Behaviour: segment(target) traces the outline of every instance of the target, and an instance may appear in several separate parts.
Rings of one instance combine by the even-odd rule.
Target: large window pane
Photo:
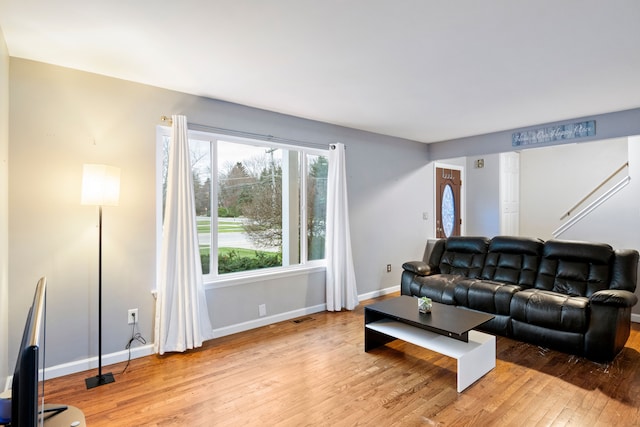
[[[218,241],[218,274],[282,266],[282,153],[281,149],[222,141],[218,141],[217,153],[218,173],[218,212],[219,218]]]
[[[216,135],[190,131],[189,143],[202,270],[206,280],[215,280],[215,276],[267,268],[292,266],[324,258],[326,208],[327,159],[318,151],[248,140],[234,141],[217,139]],[[163,218],[166,199],[166,178],[168,162],[169,133],[161,133],[159,142],[162,148],[161,164],[162,208]]]
[[[315,260],[324,259],[325,242],[326,208],[328,161],[325,156],[307,155],[307,196],[306,200],[307,204],[307,251],[309,260]]]
[[[189,144],[192,169],[198,238],[203,274],[209,274],[211,270],[211,231],[212,227],[211,198],[211,184],[212,180],[211,165],[211,142],[202,140],[190,139]]]

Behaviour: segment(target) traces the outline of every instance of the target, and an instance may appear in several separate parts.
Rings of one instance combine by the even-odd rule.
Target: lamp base
[[[87,389],[94,388],[103,385],[115,382],[112,372],[104,374],[88,378],[85,379]]]

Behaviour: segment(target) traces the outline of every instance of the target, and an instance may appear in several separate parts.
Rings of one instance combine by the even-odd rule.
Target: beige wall
[[[90,162],[113,164],[122,168],[120,206],[104,208],[104,301],[103,354],[123,353],[131,332],[126,320],[128,308],[139,308],[140,331],[150,344],[153,340],[154,301],[151,292],[155,287],[156,260],[155,187],[156,130],[161,115],[184,114],[193,123],[325,144],[338,141],[346,144],[353,246],[359,295],[370,295],[398,285],[402,262],[421,256],[428,231],[421,217],[426,201],[416,197],[426,179],[424,169],[428,160],[424,144],[316,122],[16,58],[11,58],[10,161],[9,213],[10,217],[10,352],[15,348],[24,311],[39,275],[48,276],[47,366],[79,362],[96,355],[97,248],[96,209],[79,204],[82,164]],[[270,322],[324,304],[324,272],[320,272],[207,289],[207,298],[213,325],[219,336],[260,320],[257,305],[265,302]],[[386,273],[386,264],[393,264],[393,273]]]
[[[0,379],[5,378],[9,373],[8,342],[8,229],[8,156],[9,134],[9,57],[3,34],[0,27]],[[4,388],[0,381],[0,391]]]
[[[12,308],[9,331],[11,343],[18,343],[21,319],[28,305],[38,278],[46,274],[48,281],[47,310],[47,365],[75,361],[96,354],[98,245],[96,208],[79,204],[82,163],[105,163],[120,166],[122,183],[120,207],[104,207],[103,225],[104,229],[103,254],[104,303],[103,354],[124,349],[128,335],[126,322],[118,322],[127,308],[138,308],[145,321],[141,325],[141,331],[149,340],[151,332],[153,271],[155,248],[154,197],[154,125],[157,121],[160,105],[167,105],[149,87],[11,58],[10,159],[11,163],[9,201],[10,227],[9,241],[10,283],[9,295]]]

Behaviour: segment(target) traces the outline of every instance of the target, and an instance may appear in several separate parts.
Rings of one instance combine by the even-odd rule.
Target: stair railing
[[[572,217],[552,233],[553,237],[557,237],[566,231],[582,219],[627,185],[630,181],[630,176],[628,175],[588,205],[573,216],[571,216],[574,211],[588,200],[592,196],[623,170],[629,166],[629,162],[626,162],[614,172],[606,178],[590,192],[564,214],[559,220],[563,220],[569,217]]]

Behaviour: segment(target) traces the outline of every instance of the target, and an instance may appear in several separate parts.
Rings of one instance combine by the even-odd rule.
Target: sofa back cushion
[[[459,236],[446,239],[443,252],[438,266],[440,273],[444,274],[461,275],[470,278],[479,278],[482,271],[489,243],[488,239],[484,237],[475,237]]]
[[[611,246],[601,243],[551,240],[544,243],[543,255],[535,284],[535,288],[552,291],[572,296],[590,297],[594,292],[609,288],[612,275],[612,267],[614,259],[614,252]]]
[[[633,249],[619,249],[614,251],[615,259],[613,264],[612,279],[609,288],[617,290],[626,290],[630,292],[635,292],[636,288],[639,254],[637,250]]]
[[[530,288],[534,286],[543,249],[544,242],[539,239],[521,237],[497,236],[492,239],[490,243],[481,276],[482,280],[488,280],[522,286],[524,288]]]

